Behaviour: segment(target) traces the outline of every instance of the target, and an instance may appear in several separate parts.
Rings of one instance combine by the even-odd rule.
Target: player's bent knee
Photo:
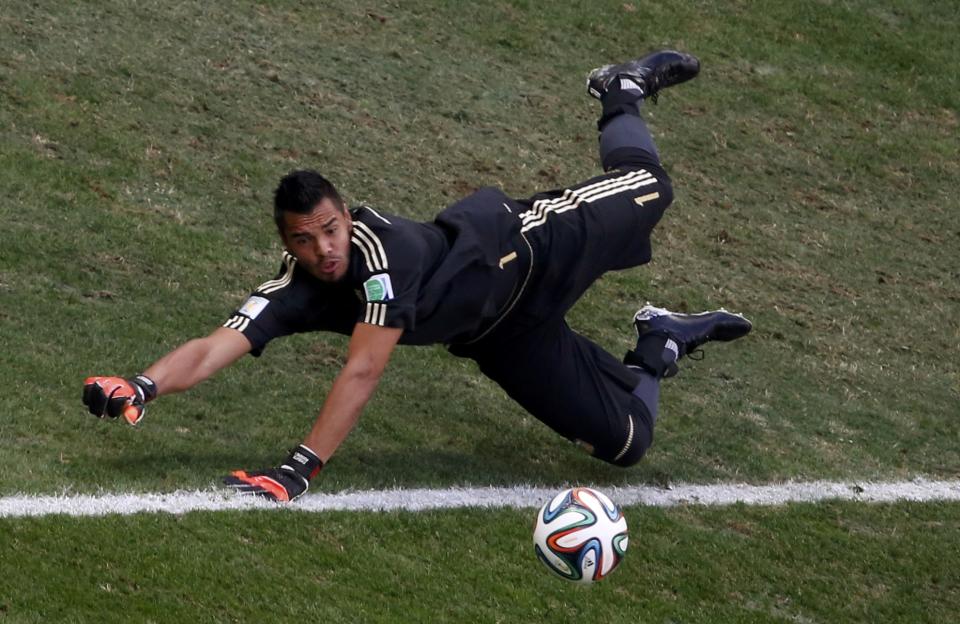
[[[624,434],[611,444],[596,448],[593,453],[595,457],[615,466],[626,468],[635,465],[641,460],[652,443],[653,435],[652,420],[644,409],[638,413],[628,414],[625,423]]]
[[[638,195],[634,201],[639,205],[645,208],[656,208],[660,213],[672,204],[674,197],[674,192],[670,178],[664,173],[659,173],[656,177],[656,184],[652,184],[641,188]]]
[[[674,193],[670,179],[665,176],[658,179],[658,191],[660,194],[660,198],[661,205],[665,208],[672,204],[674,197]]]
[[[647,447],[641,444],[634,445],[623,454],[607,461],[614,466],[625,468],[631,467],[639,463],[645,454]]]
[[[637,189],[632,197],[633,204],[641,210],[643,215],[649,215],[653,214],[660,215],[671,205],[674,199],[674,193],[671,180],[667,174],[662,171],[647,171],[646,175],[652,177],[645,180],[646,184]]]

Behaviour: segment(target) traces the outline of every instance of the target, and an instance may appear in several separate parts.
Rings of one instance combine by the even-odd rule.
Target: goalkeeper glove
[[[137,425],[145,414],[145,404],[156,397],[158,392],[156,384],[143,374],[128,379],[117,377],[90,377],[85,380],[82,400],[92,414],[101,418],[107,417],[116,418],[122,416],[131,425]]]
[[[290,502],[303,495],[308,489],[310,480],[322,469],[323,463],[315,453],[305,445],[301,444],[290,452],[290,454],[279,467],[249,472],[238,470],[223,478],[223,482],[242,494],[259,496],[279,502]]]

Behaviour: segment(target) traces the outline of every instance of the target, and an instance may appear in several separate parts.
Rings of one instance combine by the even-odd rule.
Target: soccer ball
[[[626,521],[620,508],[601,492],[585,487],[577,487],[562,491],[545,504],[539,511],[534,532],[534,544],[537,556],[549,569],[564,578],[576,582],[586,584],[601,580],[611,573],[619,564],[627,548],[628,540]]]

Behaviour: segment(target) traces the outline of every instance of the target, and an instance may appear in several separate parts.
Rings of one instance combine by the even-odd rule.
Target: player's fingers
[[[263,489],[251,481],[249,476],[243,471],[236,471],[222,478],[223,483],[229,487],[240,493],[247,494],[251,494]]]
[[[131,405],[131,397],[121,395],[119,392],[120,388],[115,388],[108,398],[106,412],[113,419],[125,414],[127,407]]]
[[[251,475],[243,471],[235,471],[223,479],[225,484],[233,488],[239,493],[257,495],[276,501],[285,502],[290,500],[287,490],[276,480],[265,475]]]
[[[139,423],[143,416],[145,409],[142,405],[137,405],[131,403],[124,408],[123,412],[123,416],[127,423],[133,426],[137,425]]]
[[[101,418],[104,416],[107,406],[108,398],[97,381],[85,384],[83,394],[83,403],[87,406],[90,413]]]
[[[249,480],[250,476],[244,470],[237,470],[222,478],[224,484],[232,486],[245,486],[249,485]]]
[[[275,501],[279,500],[270,492],[265,490],[259,486],[247,483],[230,483],[232,484],[226,484],[238,494],[245,496],[256,496],[264,498],[268,500]]]

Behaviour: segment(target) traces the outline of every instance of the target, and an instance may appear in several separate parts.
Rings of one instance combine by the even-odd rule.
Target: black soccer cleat
[[[700,61],[692,55],[672,50],[661,50],[649,54],[641,58],[618,64],[606,65],[592,70],[587,77],[587,89],[589,94],[596,99],[602,99],[612,81],[621,76],[629,78],[636,82],[643,92],[642,98],[650,98],[655,101],[660,90],[693,79],[700,71]]]
[[[751,331],[752,323],[742,315],[729,312],[723,309],[692,314],[677,313],[647,304],[634,315],[634,323],[638,336],[638,342],[647,334],[657,334],[666,336],[677,344],[679,357],[690,354],[706,343],[712,341],[731,341],[742,337]]]

